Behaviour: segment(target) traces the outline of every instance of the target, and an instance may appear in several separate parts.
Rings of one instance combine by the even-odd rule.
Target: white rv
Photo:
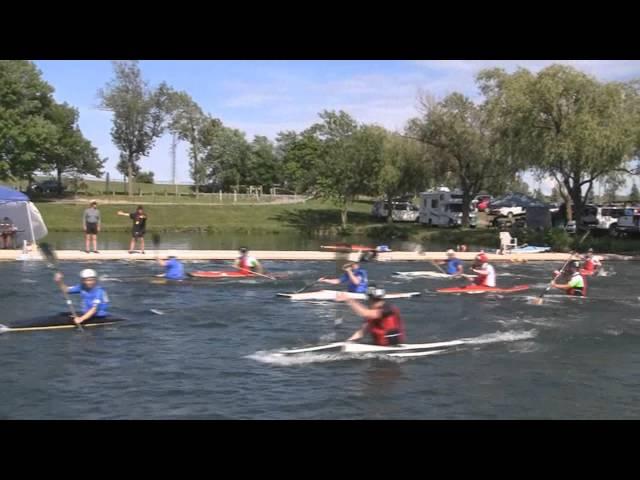
[[[420,211],[419,222],[428,225],[451,227],[460,226],[462,222],[462,193],[456,191],[452,192],[447,188],[442,187],[436,191],[425,192],[420,194]],[[470,210],[469,217],[469,225],[474,228],[477,224],[477,217],[475,213]]]

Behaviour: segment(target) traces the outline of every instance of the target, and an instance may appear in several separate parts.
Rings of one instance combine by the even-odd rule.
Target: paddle
[[[272,280],[277,280],[276,278],[268,275],[263,274],[253,271],[251,271],[250,274],[259,276]],[[245,271],[246,271],[246,269],[241,267],[235,266],[237,265],[232,265],[232,267],[238,270]]]
[[[573,258],[573,253],[572,251],[569,258],[562,267],[560,271],[558,273],[553,279],[550,283],[548,287],[546,287],[544,291],[540,294],[538,298],[534,300],[533,304],[537,305],[541,305],[543,302],[543,298],[546,293],[548,293],[551,288],[553,288],[553,282],[561,276],[564,271],[564,270],[569,263]]]
[[[446,273],[435,261],[431,261],[431,262],[441,273],[446,274]]]
[[[45,242],[44,242],[39,245],[42,254],[50,264],[56,269],[56,273],[61,273],[58,266],[58,262],[57,257],[54,250],[52,246]],[[77,314],[73,304],[64,285],[62,282],[59,286],[62,293],[68,306],[70,312],[74,319],[77,317]],[[79,324],[77,324],[77,328],[81,331],[83,331],[83,327]]]

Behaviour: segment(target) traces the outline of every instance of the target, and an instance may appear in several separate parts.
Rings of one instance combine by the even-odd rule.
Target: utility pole
[[[176,198],[177,199],[178,192],[178,188],[176,174],[176,152],[178,140],[176,133],[173,133],[172,138],[171,148],[172,170],[172,175],[174,186]]]

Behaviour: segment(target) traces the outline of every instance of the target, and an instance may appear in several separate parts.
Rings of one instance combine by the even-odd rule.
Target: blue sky
[[[273,140],[279,131],[304,129],[317,120],[317,113],[324,109],[346,110],[360,122],[376,123],[393,130],[401,130],[408,119],[417,115],[417,99],[420,91],[439,97],[455,91],[460,91],[474,98],[478,95],[473,78],[480,69],[499,66],[511,71],[520,66],[536,71],[553,63],[568,63],[602,80],[626,80],[640,77],[640,60],[602,60],[559,61],[543,60],[502,60],[332,61],[141,61],[144,78],[152,85],[165,81],[176,89],[187,91],[205,111],[220,119],[227,125],[245,131],[249,140],[255,135],[266,135]],[[58,101],[66,101],[80,110],[80,128],[98,149],[101,156],[109,158],[106,169],[115,177],[118,152],[110,140],[110,113],[98,110],[97,92],[112,76],[112,67],[109,61],[35,61],[46,79],[55,89],[54,95]],[[166,136],[159,140],[148,158],[142,161],[143,170],[154,170],[157,180],[171,180],[170,139]],[[182,144],[178,152],[178,181],[189,180],[186,145]]]

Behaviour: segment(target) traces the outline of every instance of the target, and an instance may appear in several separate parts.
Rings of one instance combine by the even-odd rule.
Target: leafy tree
[[[55,134],[51,143],[43,154],[44,163],[38,168],[43,171],[53,169],[56,173],[59,188],[62,192],[62,178],[65,173],[74,176],[80,176],[86,174],[94,175],[98,177],[102,175],[102,169],[106,159],[101,159],[89,140],[84,137],[78,126],[78,110],[65,103],[63,104],[53,104],[46,113],[46,117],[55,127]]]
[[[537,200],[544,202],[546,202],[546,198],[540,188],[536,188],[533,192],[533,197]]]
[[[147,156],[153,147],[157,138],[161,136],[164,130],[167,113],[171,110],[170,99],[170,89],[163,83],[157,89],[152,89],[143,78],[137,61],[117,61],[113,63],[115,78],[107,84],[104,89],[99,90],[98,94],[101,101],[101,107],[113,113],[113,124],[111,132],[112,140],[121,153],[119,168],[125,166],[129,185],[129,195],[133,194],[133,179],[142,157]]]
[[[154,172],[152,171],[141,171],[135,177],[137,182],[140,183],[153,184],[154,182]]]
[[[512,162],[509,155],[501,150],[496,142],[493,125],[495,121],[490,111],[482,105],[477,105],[468,98],[459,93],[453,93],[438,103],[425,97],[422,102],[424,117],[411,120],[407,128],[411,135],[436,149],[437,155],[434,155],[434,171],[439,178],[454,180],[462,192],[462,224],[468,226],[471,201],[482,190],[500,190],[500,183],[512,177],[518,169]]]
[[[0,179],[15,178],[27,178],[31,180],[34,172],[40,168],[44,154],[55,141],[56,127],[46,118],[46,113],[54,103],[52,96],[53,88],[41,78],[41,74],[32,62],[20,60],[0,60]]]
[[[276,155],[281,158],[280,162],[282,166],[285,185],[299,193],[309,192],[315,190],[316,182],[316,171],[321,164],[320,159],[322,148],[322,142],[311,130],[305,130],[299,134],[291,131],[279,133],[276,139]]]
[[[258,186],[264,186],[269,187],[280,183],[282,176],[280,170],[280,160],[276,155],[274,146],[268,138],[264,136],[255,136],[250,146],[250,156],[246,181],[247,184]]]
[[[427,186],[428,174],[427,147],[423,144],[412,139],[396,134],[385,132],[382,155],[382,165],[379,171],[378,180],[379,191],[384,195],[387,205],[387,222],[392,223],[392,198],[411,192],[415,192]]]
[[[580,222],[584,204],[593,187],[593,182],[623,167],[637,151],[639,135],[638,95],[630,86],[618,83],[602,83],[591,77],[568,66],[553,65],[533,74],[523,68],[510,75],[501,69],[486,70],[477,75],[481,90],[499,122],[500,139],[503,147],[516,161],[529,162],[540,174],[549,175],[563,186],[575,208],[576,220]],[[572,219],[571,205],[567,203],[567,218]]]
[[[202,159],[202,164],[207,181],[221,185],[225,189],[233,186],[237,190],[246,178],[251,155],[250,146],[246,140],[244,133],[239,130],[223,126],[219,121],[210,118],[201,131],[200,143],[205,150]]]

